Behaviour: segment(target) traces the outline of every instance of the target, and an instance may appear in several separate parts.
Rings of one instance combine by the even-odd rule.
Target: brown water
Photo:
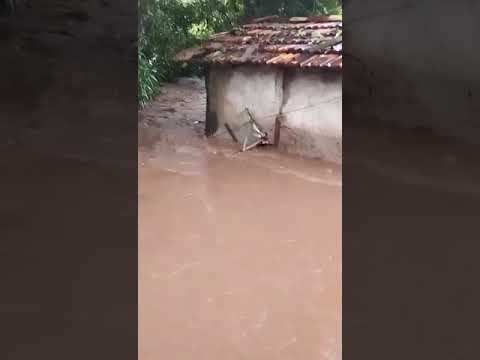
[[[143,113],[150,123],[140,123],[140,138],[146,139],[139,153],[139,356],[140,360],[161,359],[341,359],[341,173],[338,167],[320,162],[281,155],[267,148],[240,154],[235,147],[201,139],[196,128],[186,125],[185,113],[193,121],[203,115],[191,109],[201,109],[201,92],[189,92],[178,85],[170,85],[167,92]],[[171,111],[164,119],[177,119],[178,127],[155,116],[155,109],[164,108],[167,101],[172,106],[172,92],[187,97],[186,110]],[[164,131],[149,137],[157,128]]]

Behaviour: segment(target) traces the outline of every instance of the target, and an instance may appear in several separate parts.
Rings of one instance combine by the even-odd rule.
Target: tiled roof
[[[340,17],[313,17],[291,18],[268,17],[256,20],[252,23],[235,28],[230,31],[216,34],[200,46],[182,51],[176,57],[178,61],[182,61],[209,64],[260,64],[306,68],[318,68],[336,70],[342,70],[342,22]]]

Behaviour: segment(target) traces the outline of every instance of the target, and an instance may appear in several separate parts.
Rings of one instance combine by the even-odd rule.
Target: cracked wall
[[[207,78],[208,103],[207,108],[207,135],[214,135],[231,139],[225,129],[225,122],[237,128],[249,120],[244,108],[249,109],[258,123],[267,131],[270,139],[274,139],[275,119],[282,112],[282,123],[279,146],[283,151],[340,163],[342,155],[342,78],[340,74],[335,73],[255,66],[240,66],[236,67],[213,67],[208,71]]]

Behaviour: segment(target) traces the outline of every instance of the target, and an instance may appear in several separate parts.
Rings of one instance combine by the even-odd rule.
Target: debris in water
[[[270,144],[267,134],[262,128],[255,120],[255,119],[247,107],[245,110],[249,117],[249,121],[243,124],[248,126],[247,132],[244,138],[242,146],[242,152],[246,151],[255,147],[258,145],[263,145]],[[249,140],[253,141],[249,143]]]
[[[229,134],[236,143],[241,143],[241,151],[243,152],[253,148],[259,145],[263,145],[270,144],[267,134],[262,128],[255,120],[253,116],[247,108],[245,109],[250,119],[244,123],[240,126],[235,129],[232,128],[230,124],[226,123],[224,125]],[[244,139],[241,142],[240,139]]]
[[[232,129],[228,123],[225,123],[225,126],[230,135],[235,142],[237,143],[239,142],[238,139],[234,133]]]

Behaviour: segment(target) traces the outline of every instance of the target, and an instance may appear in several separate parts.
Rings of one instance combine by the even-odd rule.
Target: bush
[[[139,103],[142,107],[152,98],[157,95],[160,83],[158,78],[156,65],[155,64],[156,59],[155,57],[148,59],[142,52],[138,52],[138,76],[139,90],[138,94],[139,98]]]

